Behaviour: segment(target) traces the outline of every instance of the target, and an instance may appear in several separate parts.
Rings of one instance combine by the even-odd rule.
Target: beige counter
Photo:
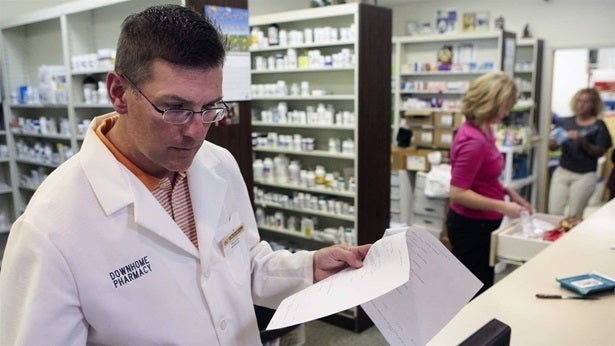
[[[543,300],[535,298],[535,293],[552,293],[566,295],[574,294],[561,288],[555,278],[582,274],[595,270],[615,278],[615,250],[609,247],[615,244],[615,201],[613,199],[572,230],[464,307],[446,327],[432,339],[429,345],[457,345],[491,319],[495,318],[509,325],[512,330],[510,345],[615,345],[615,295],[601,295],[599,300]]]

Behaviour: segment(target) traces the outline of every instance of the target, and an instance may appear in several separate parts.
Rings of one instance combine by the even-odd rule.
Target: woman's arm
[[[532,205],[528,202],[522,197],[513,189],[505,186],[504,190],[505,194],[506,194],[510,197],[511,201],[520,205],[530,212],[531,214],[532,210]]]
[[[508,202],[483,196],[469,189],[464,189],[451,185],[449,195],[451,201],[468,208],[478,210],[486,210],[495,211],[512,218],[518,218],[523,210],[531,211],[531,206],[529,209],[515,202]]]
[[[599,158],[604,155],[609,148],[606,148],[599,145],[593,144],[589,142],[582,137],[579,137],[579,143],[582,149],[590,156],[595,158]]]

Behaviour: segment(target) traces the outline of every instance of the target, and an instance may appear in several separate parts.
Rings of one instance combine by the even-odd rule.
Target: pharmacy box
[[[490,263],[492,266],[501,261],[520,264],[526,262],[552,243],[551,241],[545,241],[542,237],[536,238],[532,238],[528,237],[523,234],[523,227],[520,219],[516,219],[503,226],[491,233]],[[559,223],[564,217],[562,216],[535,213],[533,217],[542,225],[550,224],[554,227],[545,231],[548,231],[557,228]]]

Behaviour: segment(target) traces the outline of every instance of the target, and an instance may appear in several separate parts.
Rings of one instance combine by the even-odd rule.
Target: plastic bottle
[[[305,217],[303,217],[301,221],[301,230],[306,237],[310,237],[312,236],[312,232],[314,228],[314,225],[313,221],[309,218]]]
[[[98,96],[97,99],[99,104],[108,104],[109,102],[106,85],[106,82],[100,81],[98,83],[98,88],[97,92]]]
[[[98,103],[97,84],[96,80],[91,76],[87,75],[84,79],[83,86],[83,92],[84,102],[87,104],[93,104]]]
[[[269,182],[273,182],[274,177],[273,174],[273,160],[270,158],[265,158],[263,162],[263,177],[265,181]]]
[[[288,182],[291,184],[299,184],[300,180],[300,165],[298,161],[294,160],[292,161],[291,161],[288,167]]]
[[[267,34],[268,40],[268,42],[270,46],[274,46],[279,45],[279,26],[276,24],[272,24],[268,26]]]
[[[325,178],[326,172],[323,166],[319,165],[317,165],[315,171],[315,184],[320,185],[324,185],[325,183]]]
[[[255,180],[262,180],[263,178],[263,173],[264,167],[263,160],[261,159],[255,159],[253,163],[253,175]]]

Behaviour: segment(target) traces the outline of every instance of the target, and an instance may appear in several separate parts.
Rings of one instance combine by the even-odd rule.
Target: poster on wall
[[[250,99],[251,81],[250,67],[249,38],[249,13],[247,9],[243,9],[218,6],[205,5],[204,8],[205,15],[211,19],[227,37],[228,41],[228,48],[223,73],[223,93],[225,101],[241,101]]]
[[[593,81],[593,85],[595,89],[599,92],[605,106],[604,111],[604,116],[615,116],[615,69],[610,71],[605,71],[604,75],[600,76]]]

